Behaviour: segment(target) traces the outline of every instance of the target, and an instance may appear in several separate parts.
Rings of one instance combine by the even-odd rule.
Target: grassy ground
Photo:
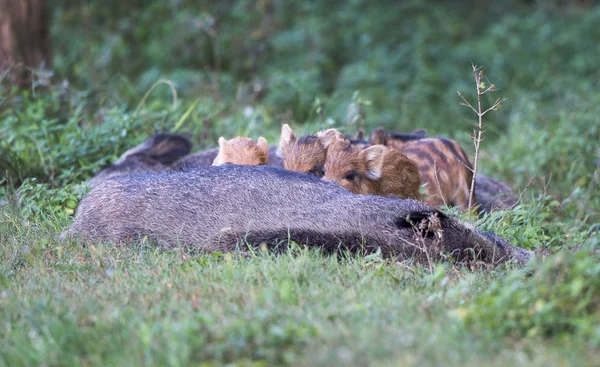
[[[180,252],[165,252],[149,247],[135,249],[104,246],[83,248],[77,244],[57,245],[49,238],[53,232],[26,231],[12,237],[2,247],[4,284],[0,299],[0,315],[4,325],[0,330],[2,363],[8,366],[89,364],[94,365],[186,365],[209,361],[218,362],[327,365],[334,359],[345,365],[381,364],[386,365],[505,365],[509,364],[554,365],[592,365],[597,362],[594,344],[598,342],[598,300],[585,300],[600,290],[597,259],[588,263],[591,274],[576,269],[578,262],[568,257],[563,259],[565,270],[574,278],[553,282],[547,278],[561,269],[536,269],[539,273],[529,280],[522,270],[488,270],[474,272],[445,265],[437,265],[433,274],[418,266],[389,262],[378,257],[322,256],[318,252],[295,249],[278,256],[262,253],[249,257],[225,254],[190,257]],[[550,283],[557,283],[556,293],[543,290]],[[571,294],[577,283],[582,283],[581,295]]]
[[[36,82],[46,88],[19,92],[0,79],[0,365],[190,365],[204,363],[328,365],[335,361],[345,365],[597,365],[600,342],[600,194],[600,103],[597,40],[600,8],[583,9],[548,0],[534,5],[517,0],[482,8],[478,3],[409,1],[397,3],[318,1],[293,5],[277,1],[244,2],[147,2],[143,5],[114,0],[81,4],[57,0],[53,4],[54,77],[38,72]],[[502,109],[486,116],[486,136],[480,164],[484,173],[504,180],[523,193],[522,205],[509,212],[491,214],[474,223],[478,228],[495,231],[521,247],[536,250],[541,260],[525,269],[497,268],[466,269],[450,264],[437,264],[433,269],[372,257],[328,256],[298,248],[279,256],[262,252],[248,257],[237,254],[200,255],[177,251],[165,252],[146,244],[137,248],[87,247],[57,242],[57,235],[68,225],[86,187],[80,184],[106,164],[157,131],[177,131],[193,139],[196,150],[214,146],[218,136],[262,135],[275,144],[282,122],[307,132],[332,125],[350,133],[361,125],[404,131],[426,128],[431,135],[451,136],[473,152],[468,136],[475,120],[471,112],[459,105],[456,90],[473,99],[470,61],[486,66],[486,74],[500,89],[493,97],[508,97]],[[358,108],[364,116],[354,120]]]

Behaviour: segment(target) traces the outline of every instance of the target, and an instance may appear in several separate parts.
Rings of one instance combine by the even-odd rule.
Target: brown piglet
[[[315,135],[309,135],[297,137],[292,129],[288,124],[283,124],[278,150],[278,156],[282,158],[283,162],[283,167],[287,170],[310,174],[322,178],[324,175],[324,166],[326,158],[327,147],[337,139],[346,139],[337,129],[330,129],[320,132]]]
[[[420,199],[419,191],[420,185],[419,171],[413,162],[400,152],[381,145],[375,145],[362,149],[353,145],[347,140],[337,140],[329,146],[324,167],[325,174],[323,179],[337,184],[357,194],[367,194],[403,198]]]
[[[462,209],[467,209],[473,174],[472,166],[467,155],[457,142],[443,138],[424,138],[403,140],[395,139],[392,134],[387,140],[387,146],[395,149],[405,155],[417,165],[422,183],[427,184],[425,188],[426,197],[424,199],[428,204],[438,207],[442,205],[455,206]],[[473,203],[477,203],[475,193]]]
[[[218,139],[219,151],[213,162],[212,166],[218,166],[226,164],[247,165],[268,165],[269,149],[268,144],[265,138],[261,137],[255,142],[250,138],[238,136],[238,137],[228,140],[222,137]]]

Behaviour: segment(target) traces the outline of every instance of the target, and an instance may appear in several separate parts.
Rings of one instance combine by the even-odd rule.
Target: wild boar
[[[213,162],[212,166],[217,166],[226,164],[249,165],[264,165],[268,164],[268,144],[265,138],[261,137],[255,142],[249,138],[240,136],[229,140],[229,141],[222,137],[218,139],[219,151]]]
[[[395,149],[404,154],[416,164],[419,170],[422,183],[426,184],[425,190],[426,194],[425,201],[434,206],[449,205],[465,209],[468,205],[473,173],[472,166],[467,155],[457,142],[447,139],[426,137],[426,131],[420,130],[406,134],[396,133],[386,134],[382,128],[376,128],[372,132],[369,140],[371,144],[382,144]],[[473,204],[477,204],[475,192]]]
[[[337,184],[357,194],[368,194],[401,198],[420,199],[419,193],[420,183],[419,172],[415,164],[404,155],[394,149],[390,149],[382,145],[374,145],[364,149],[360,149],[348,140],[338,140],[329,146],[324,167],[325,174],[323,179]]]
[[[287,170],[305,173],[318,177],[323,177],[324,173],[324,167],[327,147],[324,141],[316,135],[311,135],[303,136],[298,138],[288,124],[283,124],[279,145],[278,155],[283,161],[283,167]]]
[[[344,249],[369,253],[380,250],[383,255],[401,260],[414,260],[424,262],[446,259],[461,261],[477,260],[497,264],[513,259],[520,263],[527,262],[533,253],[516,247],[494,234],[480,232],[424,203],[418,201],[354,194],[338,186],[309,175],[288,171],[274,167],[225,165],[178,172],[136,174],[116,176],[103,182],[92,190],[80,203],[73,225],[62,235],[62,241],[80,236],[85,242],[108,241],[115,243],[134,243],[145,239],[164,247],[190,246],[206,251],[227,251],[264,244],[273,249],[285,248],[290,242],[316,247],[328,252]]]
[[[421,138],[425,131],[418,131],[405,137],[401,147],[393,140],[387,138],[383,141],[391,147],[395,148],[415,164],[418,169],[421,183],[426,184],[424,200],[431,205],[439,207],[444,204],[466,208],[467,204],[472,173],[468,159],[458,144],[442,138]],[[331,129],[312,135],[297,138],[289,126],[284,124],[280,141],[280,150],[284,163],[284,168],[321,177],[327,174],[325,167],[329,153],[328,146],[335,141],[350,141],[345,136],[335,129]],[[358,194],[368,189],[379,189],[366,183],[375,185],[376,181],[361,180],[363,184],[357,185],[343,178],[345,174],[351,174],[353,179],[362,177],[351,172],[357,169],[347,169],[351,167],[358,168],[360,160],[356,157],[344,164],[343,159],[351,159],[352,150],[338,150],[336,159],[329,159],[328,169],[334,172],[328,178]],[[464,156],[455,156],[452,149],[460,149]],[[407,189],[412,190],[413,185],[408,185]],[[400,182],[392,180],[387,182]]]
[[[188,169],[192,169],[195,167],[211,166],[219,152],[218,148],[203,151],[189,155],[173,163],[170,168],[180,171]],[[268,166],[283,167],[283,160],[278,155],[278,146],[273,146],[268,148]]]
[[[511,188],[505,183],[499,180],[481,174],[477,174],[475,182],[475,194],[476,204],[481,212],[490,212],[494,210],[506,210],[516,206],[519,202],[519,198]],[[387,133],[381,128],[376,128],[372,132],[368,141],[372,144],[382,144],[402,151],[406,146],[407,142],[416,140],[427,139],[425,130],[419,130],[409,133]],[[468,157],[459,144],[451,140],[447,140],[447,145],[455,157],[462,157],[462,161],[468,161]],[[457,166],[458,176],[463,176],[469,181],[467,186],[464,180],[460,181],[463,183],[463,193],[466,188],[470,189],[470,181],[467,177],[473,177],[468,174],[472,167],[469,161],[468,165]],[[450,197],[453,195],[444,195]]]
[[[421,182],[426,184],[425,189],[427,196],[423,199],[429,204],[437,207],[444,205],[455,206],[462,209],[467,209],[473,173],[471,164],[466,154],[456,142],[443,138],[424,138],[405,142],[398,150],[415,163],[420,173]],[[473,203],[477,203],[475,193]]]

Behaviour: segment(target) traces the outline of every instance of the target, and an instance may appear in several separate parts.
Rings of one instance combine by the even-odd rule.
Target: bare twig
[[[535,178],[536,178],[536,175],[533,175],[528,182],[525,187],[519,195],[518,201],[517,201],[510,206],[510,209],[512,209],[518,205],[521,201],[523,196],[526,192]]]
[[[473,200],[476,176],[478,168],[479,155],[481,142],[483,141],[483,133],[485,132],[483,122],[483,116],[493,110],[499,109],[506,98],[498,98],[490,107],[485,110],[482,110],[482,105],[481,96],[492,91],[496,91],[496,86],[490,82],[486,77],[485,81],[490,85],[488,87],[484,81],[483,68],[477,66],[472,63],[472,68],[476,86],[477,94],[477,102],[475,107],[464,97],[460,91],[456,91],[461,100],[460,105],[468,107],[477,115],[478,121],[471,136],[474,142],[475,148],[475,154],[473,168],[473,173],[469,195],[468,206],[469,220],[471,213],[471,209],[473,204]]]
[[[477,114],[478,114],[478,112],[464,97],[460,91],[457,91],[459,97],[464,101],[460,103],[460,105],[469,107],[470,108]]]

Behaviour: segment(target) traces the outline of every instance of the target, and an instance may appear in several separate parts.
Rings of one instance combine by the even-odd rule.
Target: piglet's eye
[[[323,167],[313,167],[308,173],[317,177],[321,178],[323,177],[325,173]]]
[[[344,176],[344,179],[349,181],[353,181],[355,180],[357,176],[357,172],[356,171],[352,171],[350,172]]]

